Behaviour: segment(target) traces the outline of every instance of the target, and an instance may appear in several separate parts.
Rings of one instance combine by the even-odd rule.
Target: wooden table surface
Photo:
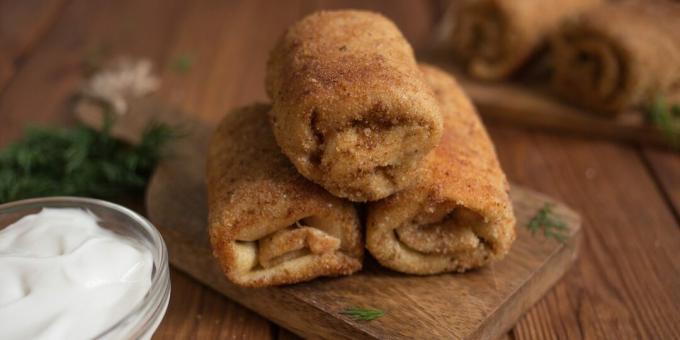
[[[368,8],[381,11],[394,20],[417,50],[426,45],[441,11],[437,1],[249,1],[129,0],[107,1],[79,0],[0,0],[0,147],[20,136],[24,127],[31,125],[71,125],[75,121],[64,108],[69,98],[83,79],[83,61],[94,53],[120,54],[151,59],[163,80],[161,94],[166,100],[207,121],[215,121],[230,108],[266,98],[263,87],[264,67],[268,52],[284,28],[307,13],[322,8]],[[665,339],[680,338],[680,178],[680,157],[674,153],[604,141],[516,129],[503,126],[489,126],[505,171],[513,182],[544,192],[564,201],[582,214],[585,238],[580,257],[573,269],[509,331],[507,337],[514,339],[559,338]],[[179,272],[172,270],[172,297],[167,314],[155,338],[250,339],[290,338],[294,336]],[[178,58],[189,58],[192,62],[189,72],[178,72],[170,66]]]

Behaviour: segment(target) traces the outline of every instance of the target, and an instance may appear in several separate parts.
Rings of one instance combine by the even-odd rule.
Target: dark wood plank
[[[64,14],[57,23],[54,31],[50,32],[34,53],[25,62],[15,78],[15,83],[8,87],[0,98],[0,111],[3,115],[5,133],[0,134],[0,144],[16,137],[29,122],[41,124],[71,122],[70,117],[62,109],[68,98],[78,87],[83,79],[83,63],[90,54],[105,51],[105,57],[127,56],[135,58],[147,58],[156,64],[156,71],[164,75],[174,75],[170,63],[175,57],[175,38],[185,29],[192,30],[191,26],[178,27],[177,21],[192,5],[189,1],[147,1],[143,2],[127,1],[116,2],[76,1],[67,7]],[[167,81],[168,87],[177,90],[186,82],[178,83]],[[217,8],[216,12],[223,12],[229,8]],[[40,93],[40,100],[35,100],[35,93]],[[201,37],[208,35],[211,31],[206,31]]]
[[[171,274],[172,295],[166,315],[153,338],[158,339],[265,339],[272,337],[268,321],[243,307],[228,300],[218,293],[199,284],[182,272],[172,269]]]
[[[176,6],[169,1],[147,1],[143,2],[129,1],[102,2],[94,1],[74,1],[65,8],[54,27],[34,49],[30,56],[27,56],[11,82],[0,95],[0,107],[3,123],[0,127],[0,146],[20,135],[25,126],[33,124],[62,124],[73,121],[63,109],[69,98],[77,89],[83,78],[82,68],[84,60],[89,52],[105,47],[113,54],[122,54],[148,57],[155,61],[160,58],[166,38],[171,33],[172,23],[172,14]]]
[[[279,327],[278,330],[277,336],[277,340],[298,340],[302,339],[302,338],[291,332],[285,329],[286,328]]]
[[[657,180],[657,184],[665,194],[666,199],[669,205],[674,209],[676,220],[680,220],[680,153],[652,148],[643,148],[642,153],[647,163]]]
[[[28,54],[35,45],[52,26],[67,0],[31,0],[13,1],[5,0],[0,2],[0,94],[15,73],[17,64],[21,58]]]
[[[585,238],[584,247],[575,267],[565,278],[518,323],[512,334],[518,339],[551,338],[665,338],[677,338],[680,334],[680,315],[675,311],[680,302],[680,264],[676,261],[680,256],[680,235],[677,231],[678,225],[636,150],[601,141],[583,140],[522,131],[495,126],[491,131],[503,165],[511,180],[527,185],[560,198],[583,214]]]

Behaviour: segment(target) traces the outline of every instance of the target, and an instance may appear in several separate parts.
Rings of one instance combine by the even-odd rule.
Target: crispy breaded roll
[[[367,227],[367,249],[382,265],[401,272],[416,274],[430,274],[453,271],[461,272],[501,258],[508,252],[515,237],[515,219],[508,193],[509,187],[495,154],[493,145],[469,100],[452,77],[440,70],[429,66],[422,66],[425,77],[434,90],[441,108],[444,121],[444,133],[440,144],[426,157],[415,185],[385,199],[369,204]]]
[[[234,283],[245,286],[258,287],[301,282],[321,276],[347,275],[361,268],[363,251],[359,220],[353,203],[334,197],[318,186],[299,175],[277,146],[267,121],[268,105],[256,105],[231,112],[221,122],[212,139],[208,155],[207,176],[210,238],[214,253],[228,278]]]
[[[680,102],[680,5],[669,2],[658,2],[635,2],[612,3],[584,15],[580,20],[572,22],[565,26],[553,40],[555,64],[553,83],[555,90],[563,97],[575,103],[605,114],[610,114],[649,103],[657,96],[663,96],[671,101]]]
[[[554,32],[564,20],[591,8],[603,0],[464,0],[453,5],[453,29],[451,37],[456,56],[466,64],[469,73],[480,78],[489,79],[500,79],[508,77],[526,63],[538,48],[543,44],[550,33]]]
[[[441,135],[441,118],[433,95],[418,70],[412,49],[399,30],[390,20],[377,13],[347,10],[319,12],[306,17],[289,28],[272,51],[267,68],[267,91],[273,102],[271,121],[275,137],[281,148],[302,175],[321,185],[335,195],[355,201],[368,201],[383,198],[403,188],[411,182],[415,170],[424,156],[438,143]]]

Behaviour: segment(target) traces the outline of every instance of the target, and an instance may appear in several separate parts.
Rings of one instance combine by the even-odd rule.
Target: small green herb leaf
[[[370,321],[381,317],[385,315],[384,311],[376,309],[372,309],[358,308],[349,308],[342,311],[341,314],[346,315],[350,317],[355,320],[362,321]]]
[[[543,235],[546,237],[555,239],[563,244],[566,240],[568,228],[564,222],[552,212],[553,204],[546,203],[529,222],[526,227],[534,234],[538,231],[542,231]]]
[[[177,56],[174,60],[173,60],[171,65],[173,70],[180,74],[184,74],[188,73],[191,69],[193,65],[193,60],[191,56],[186,54],[185,54]]]
[[[662,132],[672,148],[680,148],[680,104],[669,105],[663,96],[657,96],[656,98],[647,109],[647,119]]]

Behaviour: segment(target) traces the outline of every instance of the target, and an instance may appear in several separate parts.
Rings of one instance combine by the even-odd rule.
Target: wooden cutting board
[[[146,198],[148,216],[161,232],[168,246],[171,264],[203,283],[282,326],[304,337],[342,339],[369,338],[416,338],[487,339],[497,337],[510,328],[568,269],[576,257],[581,237],[580,217],[567,207],[545,196],[514,185],[511,194],[518,220],[518,237],[509,255],[503,260],[482,269],[463,274],[448,274],[419,277],[401,274],[382,268],[369,256],[362,271],[352,276],[318,279],[311,282],[287,286],[259,289],[242,288],[228,283],[212,256],[207,234],[207,210],[204,180],[206,147],[211,128],[196,122],[184,125],[188,135],[177,142],[169,159],[160,164],[150,183]],[[524,227],[529,219],[547,203],[555,204],[554,210],[569,226],[569,234],[564,243],[538,235],[533,235]],[[386,315],[373,321],[356,321],[340,313],[350,307],[383,309]]]
[[[669,138],[658,128],[645,122],[643,112],[633,110],[621,113],[615,117],[604,117],[593,112],[568,104],[549,93],[549,84],[544,80],[540,81],[506,80],[497,82],[478,80],[468,76],[453,62],[453,52],[441,47],[436,47],[430,50],[422,51],[418,56],[420,61],[427,62],[442,68],[453,74],[472,100],[485,121],[544,131],[552,131],[575,134],[586,137],[610,139],[625,142],[663,147],[675,147]]]

